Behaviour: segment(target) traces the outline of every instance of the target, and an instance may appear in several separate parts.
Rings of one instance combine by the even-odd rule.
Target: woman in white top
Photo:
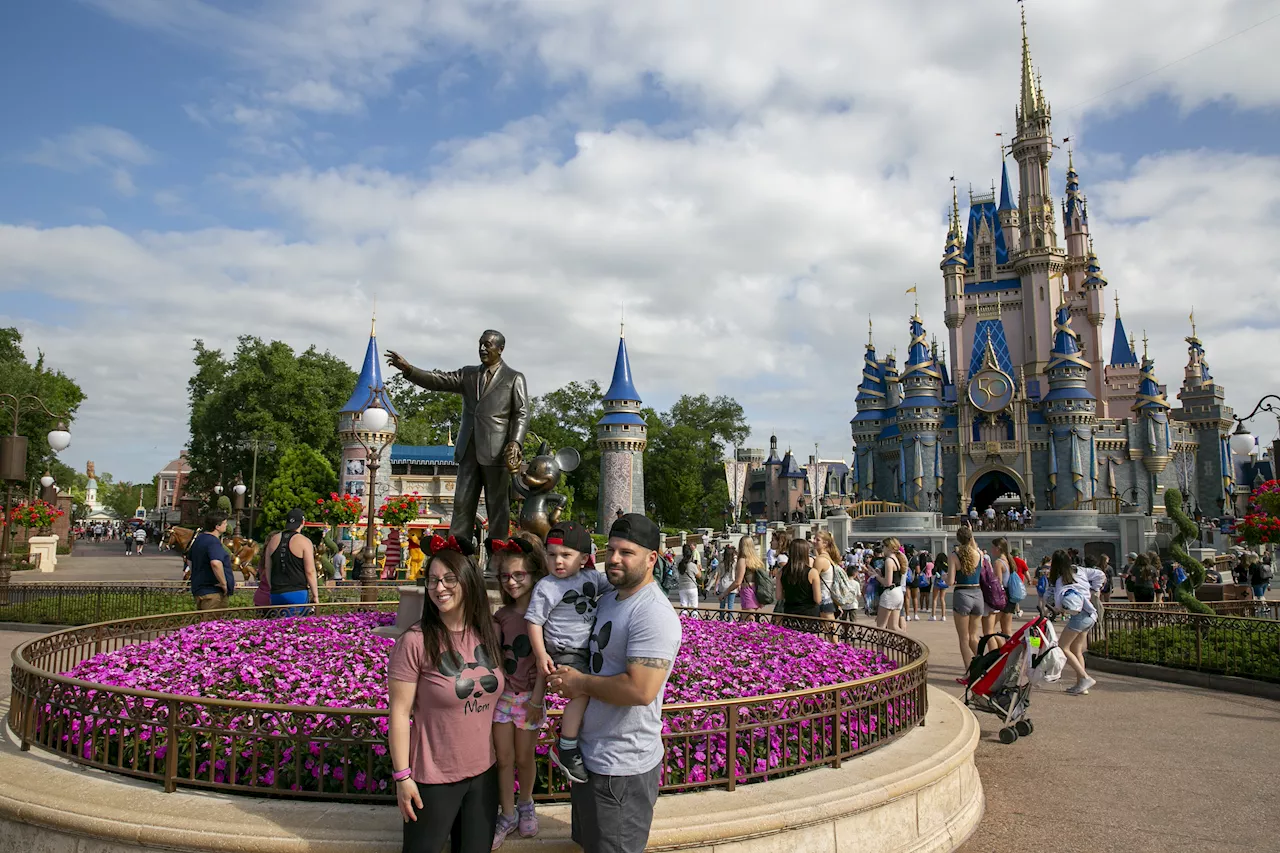
[[[905,594],[903,584],[907,568],[907,561],[898,538],[890,537],[883,540],[884,560],[884,567],[874,575],[882,591],[878,599],[876,620],[878,627],[896,631],[905,631],[905,622],[902,612]]]
[[[698,582],[701,576],[700,568],[694,558],[694,550],[692,545],[684,544],[682,551],[682,555],[676,569],[677,585],[681,608],[696,608],[699,604],[699,591]]]
[[[1072,695],[1085,695],[1096,682],[1085,670],[1084,657],[1088,631],[1096,623],[1097,612],[1091,600],[1093,592],[1100,590],[1105,583],[1106,574],[1096,568],[1074,566],[1067,551],[1060,549],[1052,554],[1049,581],[1053,607],[1070,617],[1059,638],[1059,647],[1063,650],[1068,664],[1077,675],[1078,682],[1065,692]]]
[[[832,592],[834,587],[836,570],[844,571],[838,550],[835,545],[833,536],[829,531],[821,530],[814,535],[814,568],[818,570],[822,587],[820,610],[820,618],[834,620],[836,616],[837,607],[834,601]]]

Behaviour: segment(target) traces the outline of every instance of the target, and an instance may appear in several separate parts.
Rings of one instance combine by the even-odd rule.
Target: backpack
[[[1274,573],[1271,563],[1260,563],[1259,576],[1263,582],[1269,582],[1273,579]]]
[[[1011,571],[1006,586],[1006,590],[1009,601],[1016,602],[1021,602],[1025,597],[1027,592],[1025,584],[1016,571]]]
[[[776,586],[770,572],[766,569],[756,569],[755,574],[755,593],[758,604],[764,605],[776,603]]]
[[[997,611],[1002,610],[1007,604],[1007,597],[1006,592],[996,576],[988,555],[983,554],[979,581],[985,604],[990,608]]]
[[[857,608],[857,596],[846,572],[838,568],[833,571],[833,582],[828,587],[833,602],[839,610],[852,610]]]

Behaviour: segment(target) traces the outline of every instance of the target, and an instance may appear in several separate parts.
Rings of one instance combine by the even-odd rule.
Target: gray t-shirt
[[[544,644],[549,653],[566,650],[586,648],[596,618],[597,602],[602,594],[613,589],[601,570],[584,568],[575,575],[562,579],[549,574],[537,582],[533,590],[525,616],[527,622],[543,626]]]
[[[626,672],[628,658],[651,658],[675,662],[681,641],[681,624],[672,605],[658,584],[649,583],[624,600],[619,601],[615,590],[600,599],[596,630],[590,637],[590,669],[592,674],[607,677]],[[631,776],[648,772],[660,763],[663,755],[661,711],[666,678],[650,705],[618,707],[593,698],[587,707],[580,734],[580,746],[587,769],[593,773],[614,776]]]

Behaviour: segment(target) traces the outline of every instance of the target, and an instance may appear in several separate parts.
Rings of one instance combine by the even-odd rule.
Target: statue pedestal
[[[29,552],[31,561],[37,565],[39,572],[53,572],[57,562],[57,548],[58,538],[55,534],[47,536],[33,536],[28,538]]]
[[[392,639],[396,639],[416,623],[421,622],[425,598],[425,587],[414,585],[399,586],[399,603],[397,611],[395,625],[391,626],[375,628],[374,633],[380,636]]]

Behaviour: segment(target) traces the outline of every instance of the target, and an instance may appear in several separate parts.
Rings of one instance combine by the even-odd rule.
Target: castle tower
[[[647,445],[647,425],[641,412],[642,402],[634,386],[624,334],[621,334],[611,383],[602,401],[604,413],[597,425],[597,442],[601,452],[598,516],[598,533],[606,533],[619,510],[623,513],[645,513],[645,500],[643,454]]]
[[[1141,376],[1139,362],[1126,332],[1120,313],[1118,295],[1115,298],[1116,311],[1110,360],[1105,370],[1105,416],[1118,419],[1131,417]]]
[[[784,510],[781,500],[780,476],[782,461],[778,454],[778,440],[776,434],[770,436],[770,453],[764,464],[765,472],[765,517],[771,521],[779,521],[784,519]]]
[[[1163,512],[1163,486],[1158,484],[1158,476],[1167,466],[1173,454],[1173,444],[1169,419],[1170,407],[1155,375],[1153,360],[1149,357],[1144,336],[1144,354],[1141,366],[1141,377],[1134,409],[1140,420],[1142,439],[1141,443],[1143,464],[1149,475],[1148,490],[1153,511]]]
[[[95,512],[102,508],[98,500],[98,485],[95,474],[95,463],[91,460],[87,462],[86,473],[87,478],[85,503],[87,508],[90,513]]]
[[[856,399],[857,413],[850,423],[854,447],[854,468],[858,495],[861,500],[876,500],[878,484],[876,474],[876,442],[886,423],[886,411],[887,401],[883,368],[877,359],[875,347],[869,336],[864,357],[863,374]]]
[[[1172,417],[1189,425],[1194,432],[1197,448],[1197,462],[1193,487],[1196,506],[1208,516],[1223,514],[1231,506],[1234,469],[1228,436],[1234,426],[1233,410],[1225,404],[1225,388],[1216,384],[1206,360],[1204,347],[1196,332],[1193,313],[1191,319],[1191,333],[1186,339],[1188,346],[1188,362],[1184,370],[1184,381],[1178,396],[1182,407],[1171,412]]]
[[[1103,305],[1104,291],[1108,284],[1090,240],[1086,259],[1085,276],[1082,286],[1086,325],[1079,332],[1082,341],[1085,356],[1091,365],[1090,387],[1096,398],[1105,403],[1105,378],[1102,339],[1102,326],[1105,316]]]
[[[933,496],[942,492],[941,447],[938,439],[942,418],[942,405],[941,395],[942,377],[927,341],[927,335],[917,311],[910,322],[911,340],[902,380],[903,398],[899,404],[897,422],[901,432],[901,447],[905,472],[905,488],[902,501],[919,510],[927,511],[937,508],[937,499]]]
[[[1013,201],[1011,186],[1007,165],[1002,148],[1001,183],[998,208],[998,217],[1008,244],[1008,251],[1012,254],[1020,250],[1020,222],[1019,211]]]
[[[1081,356],[1077,337],[1070,325],[1070,312],[1065,304],[1058,308],[1054,329],[1054,343],[1046,370],[1049,392],[1043,399],[1046,420],[1050,427],[1049,479],[1050,509],[1071,509],[1094,497],[1096,488],[1096,450],[1094,440],[1096,420],[1096,399],[1089,389],[1091,366]]]
[[[339,468],[341,491],[363,497],[367,512],[374,499],[388,496],[390,492],[390,460],[392,445],[397,429],[398,413],[385,388],[381,374],[375,323],[371,323],[371,331],[362,368],[352,395],[339,412],[338,429],[343,448]],[[386,427],[375,433],[361,426],[361,416],[375,402],[390,415]],[[375,495],[367,494],[369,477],[367,465],[370,459],[365,444],[382,446],[375,481]]]
[[[953,184],[953,200],[943,257],[939,267],[943,273],[945,308],[945,319],[952,354],[958,354],[963,350],[962,337],[966,313],[964,281],[967,270],[956,189]],[[957,373],[963,372],[965,366],[961,365]]]
[[[1048,163],[1052,157],[1051,110],[1032,65],[1024,9],[1022,13],[1022,47],[1020,97],[1015,116],[1017,130],[1010,150],[1019,167],[1019,251],[1013,259],[1013,267],[1022,280],[1022,321],[1029,347],[1022,365],[1028,379],[1036,378],[1047,369],[1054,337],[1045,333],[1051,326],[1058,303],[1062,300],[1063,282],[1066,266],[1066,254],[1057,243],[1054,212],[1049,185]]]
[[[1087,257],[1091,251],[1086,198],[1080,190],[1079,177],[1073,162],[1073,151],[1069,151],[1069,158],[1066,176],[1066,192],[1062,207],[1064,219],[1064,234],[1066,242],[1066,272],[1068,283],[1068,289],[1074,292],[1081,290],[1086,277]]]

